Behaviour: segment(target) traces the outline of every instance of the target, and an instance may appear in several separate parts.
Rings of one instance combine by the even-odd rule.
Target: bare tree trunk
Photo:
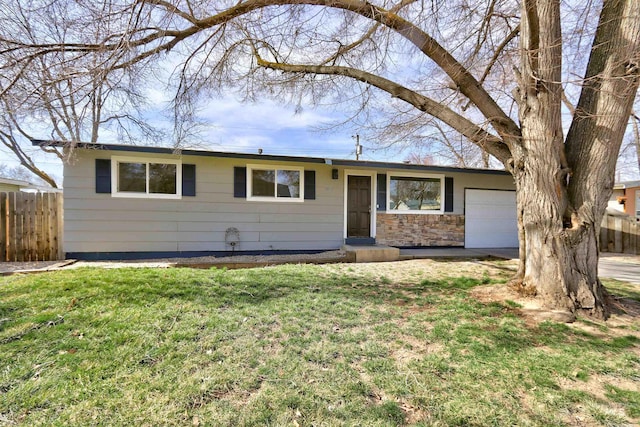
[[[524,243],[521,247],[520,283],[524,288],[537,295],[549,308],[583,313],[600,318],[608,318],[608,312],[604,298],[604,290],[598,278],[598,246],[599,222],[582,222],[580,234],[567,233],[561,216],[553,196],[553,189],[549,194],[549,187],[554,181],[543,174],[529,174],[518,180],[517,198],[519,206],[529,206],[523,210],[521,225]]]
[[[532,288],[545,304],[552,308],[584,313],[600,318],[608,318],[604,289],[598,278],[598,237],[601,220],[613,187],[615,163],[622,139],[626,119],[629,115],[638,85],[638,56],[640,52],[640,25],[636,19],[640,10],[637,0],[617,0],[605,2],[593,46],[583,89],[566,142],[563,142],[560,112],[562,93],[560,85],[560,36],[559,3],[551,0],[524,1],[521,46],[523,50],[520,102],[520,118],[522,126],[522,148],[514,150],[514,173],[524,246],[521,255],[524,265],[519,279],[525,288]]]

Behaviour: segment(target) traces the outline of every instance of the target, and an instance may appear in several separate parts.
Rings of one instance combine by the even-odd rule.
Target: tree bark
[[[600,224],[613,186],[615,165],[625,126],[638,86],[638,59],[640,51],[640,24],[637,19],[640,9],[637,0],[614,0],[605,2],[594,41],[583,89],[567,139],[563,141],[560,111],[563,90],[560,85],[561,45],[559,3],[552,0],[527,0],[523,8],[521,47],[523,53],[520,101],[520,118],[522,130],[522,148],[514,151],[514,176],[516,181],[523,268],[519,272],[521,285],[534,291],[548,307],[586,314],[606,319],[609,314],[605,299],[605,291],[598,277],[598,239]]]

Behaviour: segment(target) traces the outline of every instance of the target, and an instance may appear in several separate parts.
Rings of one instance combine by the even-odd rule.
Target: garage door
[[[515,191],[481,190],[465,189],[465,247],[472,248],[518,247],[516,203]]]

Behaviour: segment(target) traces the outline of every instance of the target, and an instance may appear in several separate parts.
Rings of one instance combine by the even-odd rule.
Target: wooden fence
[[[601,223],[600,238],[600,248],[602,252],[626,253],[633,254],[640,254],[640,223],[635,220],[635,218],[624,216],[605,215]]]
[[[42,261],[63,259],[64,255],[62,247],[62,199],[63,195],[59,193],[47,193],[3,192],[0,196],[0,262],[27,261]]]

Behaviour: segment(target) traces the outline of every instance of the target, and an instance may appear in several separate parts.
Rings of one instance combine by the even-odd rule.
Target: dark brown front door
[[[367,176],[356,176],[348,175],[347,205],[347,237],[370,237],[371,205],[371,177]]]

